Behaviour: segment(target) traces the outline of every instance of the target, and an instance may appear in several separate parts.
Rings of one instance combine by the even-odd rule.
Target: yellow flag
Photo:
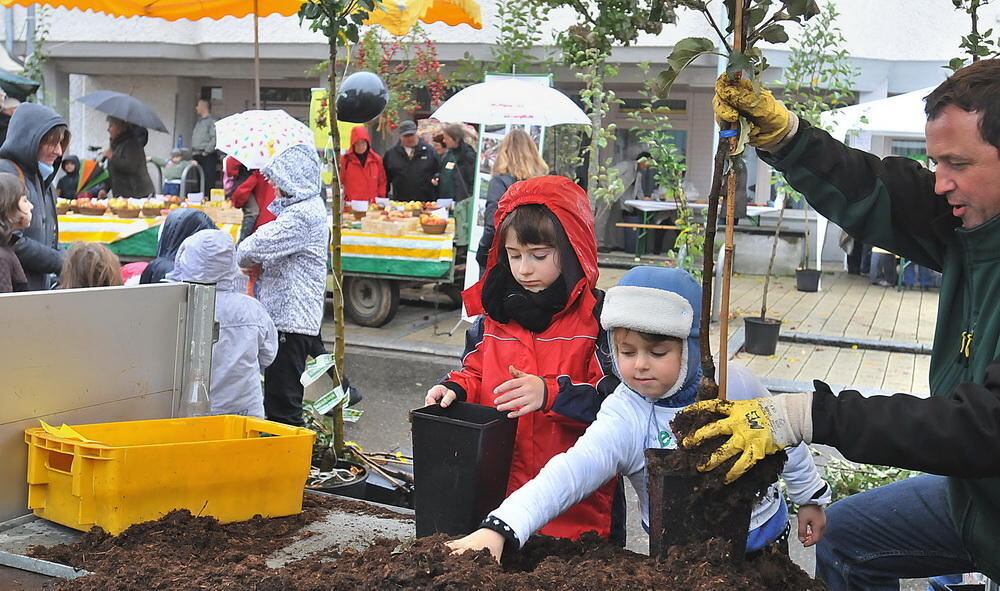
[[[39,421],[42,427],[48,434],[66,439],[72,439],[87,443],[95,443],[95,442],[86,438],[73,428],[65,424],[57,428],[50,425],[40,419]]]

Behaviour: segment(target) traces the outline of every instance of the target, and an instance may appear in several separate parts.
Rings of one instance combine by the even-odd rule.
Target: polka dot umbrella
[[[249,110],[216,121],[217,148],[241,162],[248,169],[259,169],[265,167],[278,155],[294,145],[301,144],[314,146],[314,135],[308,126],[292,117],[282,110]]]

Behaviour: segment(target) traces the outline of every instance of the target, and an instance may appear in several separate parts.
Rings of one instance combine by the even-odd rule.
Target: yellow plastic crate
[[[116,535],[132,524],[159,518],[174,509],[187,509],[197,515],[212,516],[223,522],[246,520],[258,514],[269,518],[301,513],[303,489],[310,467],[314,431],[250,417],[224,415],[207,417],[120,422],[73,426],[90,443],[50,435],[41,428],[25,429],[25,440],[29,447],[27,481],[29,486],[28,507],[39,517],[84,531],[96,525]]]

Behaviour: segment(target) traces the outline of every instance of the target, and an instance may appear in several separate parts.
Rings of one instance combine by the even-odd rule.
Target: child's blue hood
[[[682,359],[682,367],[685,371],[685,381],[663,395],[662,403],[672,406],[683,406],[692,402],[701,376],[699,350],[699,324],[701,313],[701,287],[690,274],[681,269],[674,268],[641,266],[633,268],[624,274],[616,286],[608,290],[601,316],[602,326],[607,330],[622,327],[654,334],[659,334],[686,339]],[[612,357],[616,362],[613,336],[609,333],[609,340],[612,345]]]

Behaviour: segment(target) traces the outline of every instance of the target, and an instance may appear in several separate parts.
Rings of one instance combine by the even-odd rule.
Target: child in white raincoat
[[[261,303],[255,299],[242,293],[239,269],[236,264],[236,251],[232,238],[224,231],[207,229],[196,232],[181,243],[172,270],[165,276],[168,281],[190,281],[216,284],[215,320],[219,326],[218,341],[213,345],[211,382],[209,394],[211,414],[232,414],[264,418],[263,395],[260,376],[275,358],[278,345],[277,329]]]

